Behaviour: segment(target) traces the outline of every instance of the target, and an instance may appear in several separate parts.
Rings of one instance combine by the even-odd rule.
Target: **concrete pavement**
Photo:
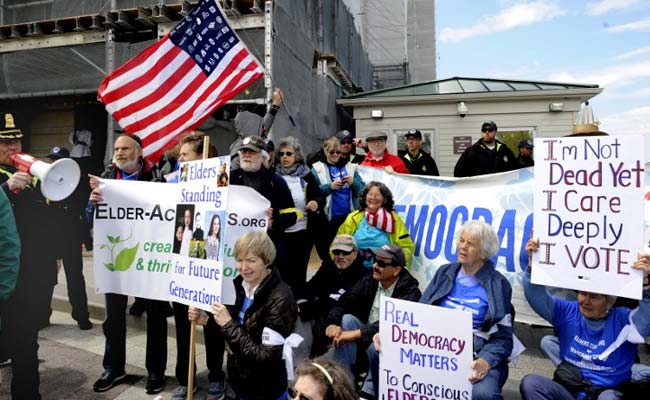
[[[94,292],[92,265],[92,257],[84,257],[84,267],[93,329],[89,331],[80,331],[70,316],[70,309],[67,299],[67,291],[63,270],[59,275],[59,283],[55,289],[51,325],[41,331],[39,353],[41,377],[41,392],[44,399],[80,399],[110,399],[123,400],[154,399],[156,395],[146,395],[144,388],[146,377],[145,361],[146,335],[145,317],[127,317],[127,371],[129,375],[126,382],[102,394],[92,392],[92,385],[102,372],[101,365],[104,347],[104,337],[100,326],[104,316],[103,295],[99,295]],[[551,363],[541,355],[538,344],[541,337],[551,332],[550,328],[534,327],[517,323],[515,327],[515,333],[527,348],[520,358],[517,365],[511,365],[509,378],[504,389],[504,398],[509,399],[519,399],[518,386],[524,375],[534,372],[551,377],[553,370]],[[176,354],[173,318],[169,318],[168,362],[167,367],[167,385],[163,395],[168,400],[176,387],[174,372]],[[202,334],[197,334],[197,381],[201,389],[194,398],[203,400],[208,383]],[[0,368],[0,400],[10,398],[9,394],[10,368]],[[650,363],[650,352],[646,344],[641,350],[642,362]],[[317,264],[310,266],[310,273],[314,272]]]

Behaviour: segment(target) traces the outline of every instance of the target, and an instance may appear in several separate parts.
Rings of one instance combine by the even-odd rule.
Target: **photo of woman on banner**
[[[190,242],[192,239],[193,234],[194,204],[178,204],[176,208],[176,226],[182,226],[183,231],[182,233],[180,246],[177,254],[184,256],[189,256],[190,250]],[[176,240],[176,232],[174,232],[174,237]]]
[[[212,213],[208,212],[206,216],[206,221],[209,221],[209,229],[206,237],[205,238],[205,251],[207,259],[220,260],[220,249],[222,241],[221,226],[222,217],[216,212]]]
[[[173,251],[171,251],[175,254],[179,254],[183,236],[184,228],[185,227],[181,224],[176,224],[176,226],[173,244]]]

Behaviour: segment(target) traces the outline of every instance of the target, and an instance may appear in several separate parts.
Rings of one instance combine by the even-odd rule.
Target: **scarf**
[[[391,212],[388,211],[381,207],[375,213],[371,213],[367,208],[365,212],[365,217],[367,222],[369,226],[373,226],[381,230],[391,233],[395,231],[395,225],[394,218]]]
[[[304,177],[310,172],[309,168],[302,164],[298,163],[294,163],[291,167],[285,168],[280,164],[276,164],[276,171],[279,175],[284,176]]]

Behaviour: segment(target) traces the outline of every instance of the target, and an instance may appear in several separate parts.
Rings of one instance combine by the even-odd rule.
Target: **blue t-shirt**
[[[375,227],[368,225],[365,215],[362,219],[353,235],[357,244],[358,249],[366,251],[368,249],[381,247],[385,244],[390,244],[388,233]],[[372,258],[364,260],[364,266],[367,268],[372,268],[374,261]]]
[[[452,289],[449,294],[441,299],[438,305],[446,308],[467,311],[472,313],[473,328],[477,329],[483,326],[488,309],[488,301],[486,292],[474,275],[466,275],[461,268],[457,275]]]
[[[348,184],[346,182],[340,190],[331,190],[331,216],[334,217],[346,215],[351,211],[351,190]],[[329,171],[332,182],[343,179],[348,176],[346,168],[328,164]]]
[[[580,368],[585,379],[590,380],[593,385],[614,388],[631,378],[631,368],[637,353],[637,344],[626,341],[604,360],[600,361],[597,357],[602,353],[615,341],[623,327],[629,324],[629,315],[631,310],[624,307],[612,308],[601,329],[593,329],[588,326],[588,321],[580,314],[578,302],[572,301],[567,301],[555,298],[554,318],[552,322],[560,343],[560,353],[562,360],[567,361]]]

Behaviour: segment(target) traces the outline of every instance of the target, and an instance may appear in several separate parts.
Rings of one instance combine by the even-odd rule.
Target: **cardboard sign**
[[[643,250],[644,226],[644,195],[645,185],[643,136],[609,136],[546,138],[535,139],[534,235],[540,238],[540,249],[533,257],[532,282],[545,285],[640,299],[642,286],[642,272],[631,268],[638,251]]]
[[[380,307],[380,331],[381,345],[379,373],[379,399],[391,400],[450,399],[471,399],[472,386],[468,379],[471,374],[471,365],[473,358],[472,314],[468,312],[406,301],[382,296]]]

